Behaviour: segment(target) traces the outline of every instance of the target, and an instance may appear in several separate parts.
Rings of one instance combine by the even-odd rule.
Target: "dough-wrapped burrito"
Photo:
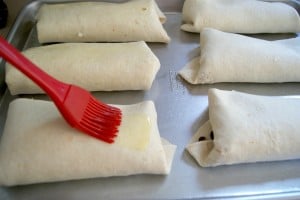
[[[300,82],[300,37],[274,41],[268,41],[236,34],[223,32],[213,29],[205,28],[200,35],[200,47],[201,51],[200,56],[195,58],[184,66],[179,73],[187,82],[194,84],[201,84],[223,82],[258,82],[262,83],[281,82]]]
[[[119,42],[136,41],[159,42],[168,43],[170,39],[163,27],[162,23],[166,22],[166,17],[161,11],[154,0],[134,0],[123,3],[93,2],[78,2],[59,4],[43,4],[37,14],[37,27],[38,39],[40,43],[57,42]]]
[[[295,8],[286,4],[277,2],[267,2],[255,0],[185,0],[183,8],[183,24],[181,27],[182,30],[190,32],[201,32],[206,27],[214,28],[223,31],[237,33],[246,33],[250,34],[259,33],[273,33],[300,32],[300,17]]]
[[[160,63],[158,59],[152,52],[145,42],[122,43],[66,43],[30,48],[22,53],[34,63],[45,71],[59,80],[69,83],[78,85],[90,91],[136,90],[146,90],[150,88],[160,67]],[[14,94],[25,94],[44,93],[38,86],[15,68],[7,64],[6,71],[6,82],[11,93]]]
[[[10,104],[7,118],[3,134],[0,143],[0,185],[4,185],[9,186],[45,182],[50,182],[100,177],[119,176],[125,176],[133,174],[169,174],[174,153],[176,147],[165,140],[160,138],[157,122],[157,115],[153,102],[147,101],[132,105],[120,106],[123,114],[122,121],[117,138],[113,144],[109,144],[96,139],[80,132],[70,127],[61,116],[52,102],[20,98],[14,101]]]
[[[199,128],[199,129],[192,139],[190,144],[186,148],[199,164],[204,167],[209,167],[221,165],[267,161],[274,161],[294,159],[300,159],[300,103],[299,98],[286,97],[262,96],[249,94],[233,91],[224,91],[216,89],[210,89],[208,94],[209,104],[209,121]]]

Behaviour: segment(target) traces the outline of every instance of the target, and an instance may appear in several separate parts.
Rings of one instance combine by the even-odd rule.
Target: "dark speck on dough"
[[[214,139],[214,132],[212,130],[210,133],[210,137],[213,141]]]
[[[202,136],[200,137],[199,137],[198,141],[203,141],[207,139],[203,136]]]

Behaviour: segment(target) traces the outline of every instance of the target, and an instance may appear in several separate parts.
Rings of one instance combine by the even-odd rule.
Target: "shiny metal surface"
[[[120,104],[130,104],[150,99],[154,101],[158,112],[158,125],[162,137],[177,145],[177,149],[171,172],[168,176],[150,175],[139,175],[124,177],[98,178],[92,179],[11,187],[0,187],[0,199],[202,199],[215,198],[226,199],[300,199],[300,160],[251,164],[242,164],[230,166],[222,166],[214,168],[200,168],[184,149],[194,132],[208,119],[207,92],[209,88],[216,88],[230,90],[236,90],[250,93],[275,96],[280,95],[295,95],[300,96],[300,83],[268,84],[233,83],[204,85],[190,85],[177,76],[177,72],[192,58],[199,55],[199,35],[180,31],[181,19],[181,14],[177,12],[167,12],[167,23],[164,25],[172,40],[170,44],[147,43],[161,62],[161,67],[151,89],[146,91],[100,92],[94,93],[97,97],[107,103]],[[28,5],[19,16],[7,39],[20,49],[41,45],[37,42],[35,24],[35,14],[41,3],[33,2]],[[2,133],[9,102],[15,97],[11,97],[3,84],[0,105],[0,132]],[[265,34],[254,36],[266,39],[278,39],[298,36],[291,34],[283,34],[275,35]],[[20,97],[40,98],[45,99],[45,95],[26,95]],[[1,66],[2,74],[4,64],[2,61]]]

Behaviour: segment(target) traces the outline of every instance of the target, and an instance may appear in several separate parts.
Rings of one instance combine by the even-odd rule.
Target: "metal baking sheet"
[[[246,164],[208,168],[200,168],[190,155],[185,151],[185,147],[195,131],[208,119],[208,107],[207,92],[209,88],[216,88],[228,90],[234,90],[256,94],[276,96],[281,95],[292,95],[300,96],[300,83],[266,84],[234,83],[203,85],[189,85],[176,74],[188,61],[199,54],[199,35],[180,31],[181,19],[180,9],[183,1],[162,1],[157,1],[163,11],[175,11],[173,12],[166,12],[167,20],[165,27],[172,40],[169,44],[147,43],[161,62],[161,67],[151,89],[146,91],[100,92],[94,93],[97,97],[107,103],[120,104],[130,104],[146,100],[154,100],[158,114],[158,124],[161,136],[176,144],[177,148],[171,172],[168,176],[152,175],[136,175],[125,177],[100,178],[52,183],[37,184],[22,186],[0,188],[0,199],[128,199],[207,199],[211,198],[230,199],[300,199],[300,160]],[[27,5],[20,14],[10,32],[8,37],[9,41],[21,50],[30,47],[40,45],[36,39],[35,18],[36,12],[42,3],[37,1]],[[4,62],[1,62],[1,73],[0,130],[2,134],[9,102],[16,97],[12,97],[6,89],[4,82]],[[276,35],[264,34],[254,36],[266,39],[280,39],[300,36],[296,34],[280,34]],[[25,95],[20,97],[41,98],[47,98],[43,95]]]

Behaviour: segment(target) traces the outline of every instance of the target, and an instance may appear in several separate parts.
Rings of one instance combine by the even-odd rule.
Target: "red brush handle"
[[[66,94],[70,86],[57,80],[42,70],[21,54],[16,48],[9,44],[6,40],[1,37],[0,38],[0,56],[14,66],[33,81],[38,85],[54,100],[53,98],[61,102],[63,102]]]

